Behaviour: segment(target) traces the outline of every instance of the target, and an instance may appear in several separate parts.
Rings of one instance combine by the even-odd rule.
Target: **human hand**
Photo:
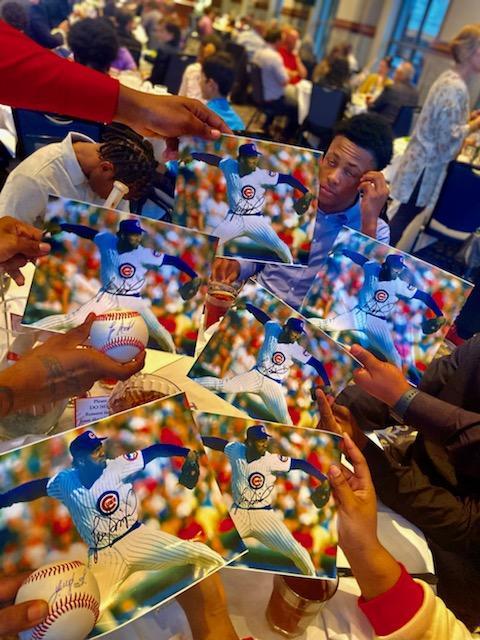
[[[319,421],[316,428],[332,432],[341,435],[348,434],[354,441],[360,449],[363,449],[368,441],[367,437],[359,427],[354,417],[348,408],[335,403],[333,396],[326,395],[321,388],[315,388],[315,394],[319,415]]]
[[[50,245],[42,241],[42,231],[32,226],[19,221],[9,216],[0,217],[0,269],[5,273],[11,276],[14,281],[20,286],[24,284],[25,279],[20,270],[23,266],[39,257],[47,254],[50,250]]]
[[[239,640],[229,617],[225,591],[219,574],[215,573],[177,596],[177,600],[185,611],[193,637],[197,640],[216,640],[220,638],[224,640]]]
[[[62,335],[57,335],[49,339],[43,344],[24,355],[20,360],[7,370],[8,375],[0,371],[0,413],[3,415],[42,403],[47,399],[53,401],[81,395],[90,389],[97,380],[104,378],[114,378],[118,380],[125,380],[143,368],[145,359],[145,351],[141,352],[136,358],[127,363],[123,364],[92,348],[85,346],[92,324],[95,319],[95,314],[90,314],[83,324]]]
[[[145,137],[162,137],[166,139],[167,145],[167,151],[171,154],[177,150],[177,137],[182,136],[194,136],[212,140],[218,138],[223,133],[231,133],[231,129],[226,125],[222,119],[198,100],[177,96],[158,96],[138,91],[121,85],[117,110],[114,120],[128,125]]]
[[[475,115],[473,117],[469,122],[468,124],[469,126],[470,132],[474,132],[479,130],[480,128],[480,113],[476,113],[474,112]]]
[[[42,600],[32,600],[16,605],[13,604],[17,592],[24,580],[28,577],[29,573],[24,573],[16,576],[2,577],[0,580],[0,637],[5,638],[11,635],[15,635],[22,631],[29,629],[40,623],[48,614],[48,603]]]
[[[216,256],[212,264],[211,281],[233,284],[240,277],[240,263],[234,259],[228,259]]]
[[[353,344],[350,350],[351,355],[358,359],[364,368],[358,368],[354,371],[353,376],[355,383],[362,389],[391,407],[395,405],[404,393],[411,388],[404,376],[401,370],[390,363],[380,361],[371,353],[359,345]]]
[[[374,238],[376,237],[377,222],[380,214],[387,201],[389,194],[389,189],[382,173],[377,171],[369,171],[361,177],[358,190],[362,195],[360,202],[361,218],[361,232]]]

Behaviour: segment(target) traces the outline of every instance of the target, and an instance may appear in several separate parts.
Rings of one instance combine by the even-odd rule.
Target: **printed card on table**
[[[336,578],[336,548],[337,542],[336,511],[326,474],[331,463],[340,463],[340,436],[324,431],[282,426],[245,419],[195,412],[195,417],[211,467],[217,479],[232,522],[242,537],[249,552],[229,566],[309,577]]]
[[[396,250],[361,233],[345,228],[338,236],[327,263],[318,274],[304,301],[301,311],[309,321],[343,344],[360,343],[380,358],[401,367],[412,381],[416,382],[433,358],[444,337],[470,292],[472,285],[462,279],[414,257]]]
[[[357,363],[346,350],[260,286],[255,284],[246,284],[234,307],[227,312],[213,335],[189,371],[188,376],[205,389],[205,395],[214,392],[253,418],[308,427],[316,426],[315,420],[316,410],[311,394],[315,386],[329,387],[335,395],[347,384]]]
[[[182,229],[176,226],[88,204],[52,196],[47,210],[45,227],[51,234],[52,251],[38,262],[22,323],[37,328],[63,332],[82,323],[90,312],[101,314],[119,308],[137,312],[143,317],[148,329],[149,347],[168,353],[193,355],[206,285],[200,280],[208,277],[218,240],[202,233]],[[185,291],[190,282],[199,284],[199,288]]]
[[[176,186],[173,222],[191,229],[198,229],[219,237],[219,254],[263,262],[277,262],[299,265],[307,265],[316,213],[316,198],[318,191],[318,167],[321,154],[317,151],[249,138],[224,135],[217,142],[188,138],[181,140]]]
[[[1,570],[11,574],[27,569],[35,569],[52,562],[78,560],[87,564],[100,589],[100,617],[89,637],[94,637],[132,621],[243,554],[245,547],[230,520],[213,472],[209,466],[191,413],[183,395],[176,395],[44,440],[0,456],[2,491],[0,495],[0,536],[9,541],[0,555]],[[190,482],[182,480],[182,466],[189,459],[198,460],[199,475]]]

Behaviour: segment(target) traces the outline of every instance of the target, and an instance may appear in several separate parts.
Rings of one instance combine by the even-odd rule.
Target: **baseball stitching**
[[[90,610],[94,616],[94,623],[98,619],[99,611],[99,603],[92,595],[82,594],[74,594],[64,599],[59,601],[55,609],[51,611],[45,620],[34,628],[31,638],[33,640],[41,640],[47,633],[54,622],[64,614],[75,609],[83,609]]]
[[[95,322],[99,321],[120,320],[129,318],[133,318],[140,317],[139,313],[135,311],[113,312],[99,315],[95,317]]]
[[[48,577],[54,576],[61,573],[65,571],[76,569],[81,567],[85,567],[84,563],[77,561],[72,561],[70,562],[65,562],[51,566],[47,568],[41,568],[37,570],[33,573],[25,580],[23,584],[29,584]]]
[[[113,348],[125,346],[130,346],[137,347],[141,351],[143,351],[145,345],[141,341],[136,338],[132,337],[125,337],[123,338],[119,338],[111,341],[107,343],[101,348],[101,352],[105,353]]]

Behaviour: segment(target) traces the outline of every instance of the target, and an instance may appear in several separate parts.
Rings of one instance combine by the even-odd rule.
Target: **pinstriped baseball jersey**
[[[239,174],[238,161],[231,158],[226,158],[220,161],[219,166],[225,176],[229,206],[231,211],[243,215],[252,215],[262,213],[265,203],[265,199],[266,187],[277,185],[280,175],[276,172],[261,169],[257,169],[241,178]]]
[[[381,267],[377,261],[368,261],[363,265],[364,273],[364,282],[359,294],[359,298],[358,307],[362,310],[376,316],[388,316],[394,307],[400,297],[409,299],[413,297],[418,289],[398,277],[392,280],[384,281],[379,281],[379,275]]]
[[[267,321],[264,326],[265,330],[264,341],[258,355],[256,367],[259,372],[270,377],[280,382],[285,378],[294,362],[307,363],[311,356],[306,350],[296,342],[290,343],[279,343],[278,338],[283,330],[282,326],[274,321]]]
[[[101,263],[101,280],[102,286],[106,292],[127,295],[140,294],[145,287],[145,277],[149,267],[158,267],[162,265],[164,260],[164,254],[156,252],[149,248],[139,247],[131,251],[119,254],[117,248],[118,240],[115,234],[108,231],[98,233],[93,240],[100,251]]]
[[[259,508],[271,506],[271,497],[276,479],[272,472],[290,471],[291,458],[267,452],[261,457],[251,462],[246,461],[246,445],[239,442],[231,442],[225,446],[224,451],[228,458],[232,469],[231,489],[234,501],[240,508]]]
[[[90,548],[102,548],[107,546],[131,528],[138,519],[136,496],[129,478],[134,474],[143,469],[145,465],[142,451],[135,451],[106,461],[106,467],[100,476],[89,489],[81,483],[77,470],[73,467],[63,470],[50,479],[47,485],[48,496],[58,499],[66,506],[81,537]]]

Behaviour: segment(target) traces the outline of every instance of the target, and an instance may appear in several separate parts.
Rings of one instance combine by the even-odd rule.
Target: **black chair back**
[[[408,136],[411,130],[414,116],[414,114],[420,112],[421,107],[417,106],[407,106],[403,105],[400,109],[395,121],[392,125],[392,129],[394,133],[395,137],[401,137]]]
[[[17,158],[23,159],[38,149],[48,144],[61,141],[71,132],[79,132],[99,142],[104,125],[89,121],[72,119],[64,116],[21,109],[13,109],[13,115],[17,136]]]
[[[182,54],[171,55],[168,65],[164,80],[164,83],[167,88],[169,93],[174,94],[178,94],[184,72],[187,66],[195,62],[196,57]]]
[[[265,103],[263,86],[262,73],[261,68],[255,64],[251,64],[250,72],[250,76],[252,91],[252,100],[256,106],[261,106]]]
[[[308,130],[315,132],[315,130],[328,130],[332,129],[343,114],[348,98],[347,93],[341,89],[335,89],[317,84],[313,84],[310,105],[308,114],[306,119],[308,126]]]

